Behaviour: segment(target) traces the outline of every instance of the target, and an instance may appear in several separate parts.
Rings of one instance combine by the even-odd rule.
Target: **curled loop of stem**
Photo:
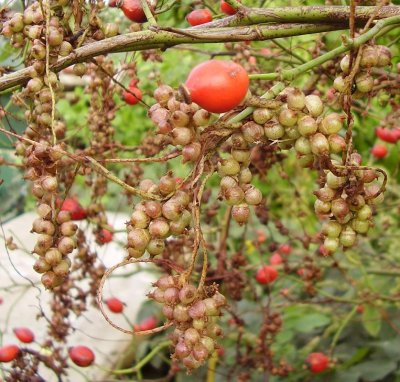
[[[163,331],[172,325],[172,323],[167,323],[154,329],[142,331],[128,330],[121,327],[113,322],[109,317],[106,312],[104,308],[102,296],[105,282],[112,273],[117,269],[126,265],[136,263],[143,263],[141,262],[149,263],[153,263],[162,262],[162,260],[144,259],[134,259],[130,259],[124,260],[116,264],[107,270],[104,274],[101,280],[97,293],[97,302],[100,310],[103,316],[109,324],[118,330],[124,333],[134,335],[145,335],[157,333]],[[168,262],[163,262],[168,265],[173,268],[172,264]]]

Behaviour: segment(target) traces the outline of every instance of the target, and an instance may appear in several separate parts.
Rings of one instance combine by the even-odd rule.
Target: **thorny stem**
[[[92,58],[109,53],[126,52],[153,49],[166,49],[173,46],[187,43],[194,44],[227,42],[246,41],[261,41],[275,38],[293,36],[331,31],[335,30],[346,29],[344,25],[311,24],[287,24],[283,25],[258,25],[238,27],[203,29],[175,29],[173,31],[160,30],[160,28],[121,35],[88,44],[76,49],[69,55],[61,59],[51,67],[51,70],[56,73],[76,63],[85,62]],[[30,78],[32,67],[28,67],[0,77],[0,92],[18,85],[26,83]]]
[[[357,48],[371,39],[384,28],[389,25],[395,25],[400,24],[400,16],[395,16],[382,20],[378,21],[375,26],[365,33],[354,39],[351,39],[345,44],[308,62],[293,69],[284,70],[279,73],[270,73],[249,75],[250,79],[273,80],[279,80],[283,81],[286,80],[291,81],[301,74],[306,72],[334,58],[339,55],[344,53],[352,49]]]

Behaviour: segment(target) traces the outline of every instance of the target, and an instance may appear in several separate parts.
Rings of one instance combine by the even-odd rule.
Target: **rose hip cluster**
[[[354,77],[355,92],[354,97],[358,98],[362,97],[365,93],[369,93],[373,90],[374,84],[374,78],[372,72],[371,72],[373,68],[382,68],[389,65],[391,61],[391,54],[390,49],[382,45],[368,45],[363,48],[360,59],[359,64],[360,69]],[[335,79],[333,85],[336,90],[341,93],[346,92],[348,84],[346,84],[346,78],[350,73],[350,55],[345,55],[340,63],[340,67],[343,73]]]
[[[221,313],[221,308],[226,305],[226,298],[213,287],[208,287],[209,291],[200,291],[194,286],[185,282],[178,276],[163,276],[153,285],[157,288],[149,294],[149,297],[162,304],[163,304],[163,312],[168,322],[172,322],[175,328],[170,337],[174,347],[173,359],[180,360],[189,371],[199,367],[213,354],[217,347],[216,338],[222,335],[222,330],[217,322]]]
[[[165,246],[165,240],[172,235],[177,236],[183,234],[187,229],[191,222],[191,214],[188,209],[190,201],[190,196],[188,192],[181,189],[177,189],[177,183],[175,178],[170,173],[160,178],[158,186],[150,179],[143,179],[139,186],[140,190],[154,196],[167,199],[162,201],[156,200],[144,200],[136,205],[127,226],[128,238],[128,253],[129,257],[138,258],[142,257],[146,251],[153,257],[163,253]]]

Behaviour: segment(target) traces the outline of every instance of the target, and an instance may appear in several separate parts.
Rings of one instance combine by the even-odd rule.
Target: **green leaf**
[[[393,371],[397,369],[397,362],[389,359],[385,359],[379,358],[381,359],[376,359],[370,360],[355,366],[351,369],[354,371],[359,371],[361,376],[364,381],[377,381],[382,379]]]
[[[359,362],[367,356],[371,349],[368,347],[360,347],[362,348],[358,348],[352,357],[347,360],[342,366],[342,367],[346,369],[355,364]]]
[[[320,328],[327,325],[331,322],[330,318],[324,314],[320,313],[308,313],[298,317],[292,318],[285,322],[286,328],[292,328],[298,332],[307,333],[311,332],[315,329]]]
[[[381,321],[381,317],[379,309],[373,306],[369,305],[366,305],[362,317],[362,322],[365,329],[371,336],[376,337],[379,333],[381,329],[382,322]]]

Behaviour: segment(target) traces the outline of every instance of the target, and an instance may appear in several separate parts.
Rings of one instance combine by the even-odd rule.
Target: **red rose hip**
[[[278,275],[278,273],[274,266],[264,266],[258,270],[256,274],[256,281],[261,284],[270,284],[270,283],[274,282]]]
[[[105,244],[111,242],[113,238],[113,234],[112,232],[108,230],[103,228],[100,232],[99,237],[99,241],[101,244]]]
[[[106,300],[106,303],[109,310],[114,313],[122,313],[124,308],[122,301],[115,297],[113,297]]]
[[[307,365],[308,364],[309,368],[312,373],[320,373],[322,372],[328,367],[329,363],[329,358],[324,354],[319,352],[315,352],[309,354],[306,360]]]
[[[198,9],[189,13],[186,18],[188,22],[191,26],[194,26],[204,24],[210,22],[213,18],[211,12],[207,9]]]
[[[95,356],[92,350],[89,348],[85,346],[74,346],[76,347],[71,347],[69,350],[69,355],[71,360],[77,365],[81,367],[87,367],[91,365],[94,361],[95,360]]]
[[[134,22],[139,23],[143,23],[147,21],[147,18],[143,10],[140,0],[123,0],[122,3],[116,0],[112,0],[108,3],[110,7],[119,7],[123,12],[127,18]],[[150,4],[149,4],[151,11],[153,11]]]
[[[226,2],[227,1],[221,0],[220,6],[221,12],[227,15],[233,15],[237,13],[237,10],[235,9]]]
[[[81,220],[85,219],[87,215],[86,211],[76,199],[72,198],[66,198],[63,202],[61,207],[61,211],[66,211],[70,212],[71,218],[73,220]]]
[[[0,347],[0,362],[10,362],[14,360],[18,355],[20,352],[20,350],[18,346],[16,345],[4,345]]]
[[[34,340],[34,334],[30,329],[23,327],[19,327],[21,328],[14,328],[13,331],[15,335],[21,342],[26,343],[32,343]]]
[[[142,98],[142,93],[139,88],[133,87],[128,87],[129,92],[127,90],[123,92],[123,98],[126,103],[130,105],[134,105],[140,102]]]
[[[375,158],[380,159],[384,158],[387,156],[388,152],[388,150],[386,146],[378,144],[377,144],[371,149],[371,153]]]
[[[190,95],[191,100],[209,112],[218,113],[223,113],[233,109],[241,103],[246,96],[249,86],[249,78],[244,68],[240,65],[230,61],[209,60],[202,63],[193,68],[186,81],[186,87]]]

